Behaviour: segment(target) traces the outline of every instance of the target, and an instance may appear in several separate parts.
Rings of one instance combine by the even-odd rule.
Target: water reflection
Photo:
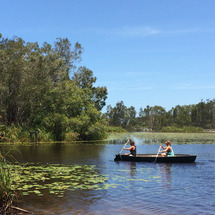
[[[135,176],[136,174],[136,162],[130,162],[130,172],[131,176]]]
[[[159,163],[161,164],[157,164],[157,167],[160,173],[161,178],[164,183],[162,183],[162,187],[165,188],[172,188],[172,177],[171,173],[172,167],[173,164],[169,163]]]
[[[90,162],[95,163],[96,160],[101,160],[103,153],[105,149],[105,145],[101,145],[85,144],[75,145],[77,144],[70,144],[56,143],[54,144],[44,145],[40,144],[36,145],[10,145],[2,146],[1,152],[5,154],[9,151],[12,156],[19,162],[23,162],[46,163],[50,163],[75,164],[75,163],[84,164],[86,163],[90,164]]]
[[[40,215],[61,214],[65,215],[78,214],[92,214],[92,210],[94,210],[98,207],[99,201],[106,196],[105,192],[107,191],[103,190],[99,191],[85,190],[77,190],[73,191],[69,191],[65,192],[65,194],[63,198],[57,198],[56,196],[52,195],[48,192],[43,192],[43,197],[39,197],[35,195],[33,195],[29,198],[28,196],[24,198],[22,203],[20,203],[20,206],[30,211],[33,211],[35,215]]]

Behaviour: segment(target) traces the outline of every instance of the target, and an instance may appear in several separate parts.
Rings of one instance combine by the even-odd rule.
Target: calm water
[[[22,154],[14,151],[14,156],[21,162],[52,163],[63,164],[94,165],[98,172],[107,176],[106,184],[114,184],[114,187],[108,189],[94,190],[82,190],[66,191],[62,199],[43,190],[44,196],[37,196],[33,194],[23,199],[24,201],[20,206],[38,215],[43,214],[49,215],[60,214],[64,215],[77,214],[135,214],[158,215],[190,214],[214,214],[215,204],[215,134],[159,134],[137,133],[131,133],[117,136],[112,136],[106,141],[100,143],[75,145],[69,144],[62,144],[30,146],[13,146],[14,149],[18,149]],[[196,163],[188,164],[137,163],[127,162],[113,162],[114,156],[120,152],[128,137],[133,138],[136,142],[138,153],[152,153],[156,154],[160,143],[168,139],[173,140],[173,148],[175,153],[180,153],[197,154]],[[8,146],[3,146],[5,151]]]

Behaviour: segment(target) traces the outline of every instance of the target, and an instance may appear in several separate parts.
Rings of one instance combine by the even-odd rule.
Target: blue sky
[[[97,86],[106,86],[108,90],[107,104],[113,107],[121,100],[127,107],[134,106],[137,112],[142,107],[158,105],[164,107],[167,111],[178,105],[196,104],[202,100],[215,99],[215,0],[209,0],[7,0],[1,1],[0,14],[0,32],[5,37],[11,38],[15,35],[21,37],[27,42],[46,42],[53,44],[57,37],[67,38],[73,43],[80,42],[84,49],[80,65],[85,66],[92,70],[97,79]]]

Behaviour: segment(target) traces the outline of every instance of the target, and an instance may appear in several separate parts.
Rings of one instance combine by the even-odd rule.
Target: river
[[[75,169],[64,177],[70,180],[79,180],[73,183],[74,189],[69,185],[62,191],[61,195],[55,193],[46,187],[45,183],[49,181],[47,178],[43,180],[44,188],[38,191],[39,195],[35,192],[25,193],[19,206],[37,215],[73,215],[82,214],[86,215],[119,214],[154,215],[203,214],[214,215],[215,201],[215,134],[179,134],[157,133],[127,133],[125,134],[111,135],[107,140],[98,142],[73,144],[69,143],[40,144],[36,145],[5,145],[1,146],[1,150],[6,151],[10,148],[13,155],[21,164],[36,165],[45,168],[48,166],[62,165],[70,168],[70,166],[82,168],[79,175]],[[170,139],[175,153],[196,154],[197,158],[194,163],[182,164],[148,163],[122,162],[114,162],[115,154],[118,154],[129,137],[135,141],[137,148],[137,153],[157,153],[160,143],[164,144],[165,140]],[[89,174],[85,173],[89,170],[88,166],[94,170]],[[55,183],[60,181],[55,178]],[[77,176],[71,179],[71,175]],[[82,169],[87,166],[88,170]],[[85,178],[89,178],[88,182]],[[81,185],[85,182],[85,186]]]

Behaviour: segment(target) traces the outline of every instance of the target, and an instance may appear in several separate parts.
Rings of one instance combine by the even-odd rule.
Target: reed
[[[12,205],[15,194],[11,187],[12,182],[10,172],[10,165],[11,165],[0,153],[0,214],[4,214],[7,209]]]
[[[165,126],[167,127],[163,127],[161,130],[161,132],[170,132],[185,133],[203,133],[204,131],[204,129],[199,127],[185,126],[181,127],[171,126]]]

